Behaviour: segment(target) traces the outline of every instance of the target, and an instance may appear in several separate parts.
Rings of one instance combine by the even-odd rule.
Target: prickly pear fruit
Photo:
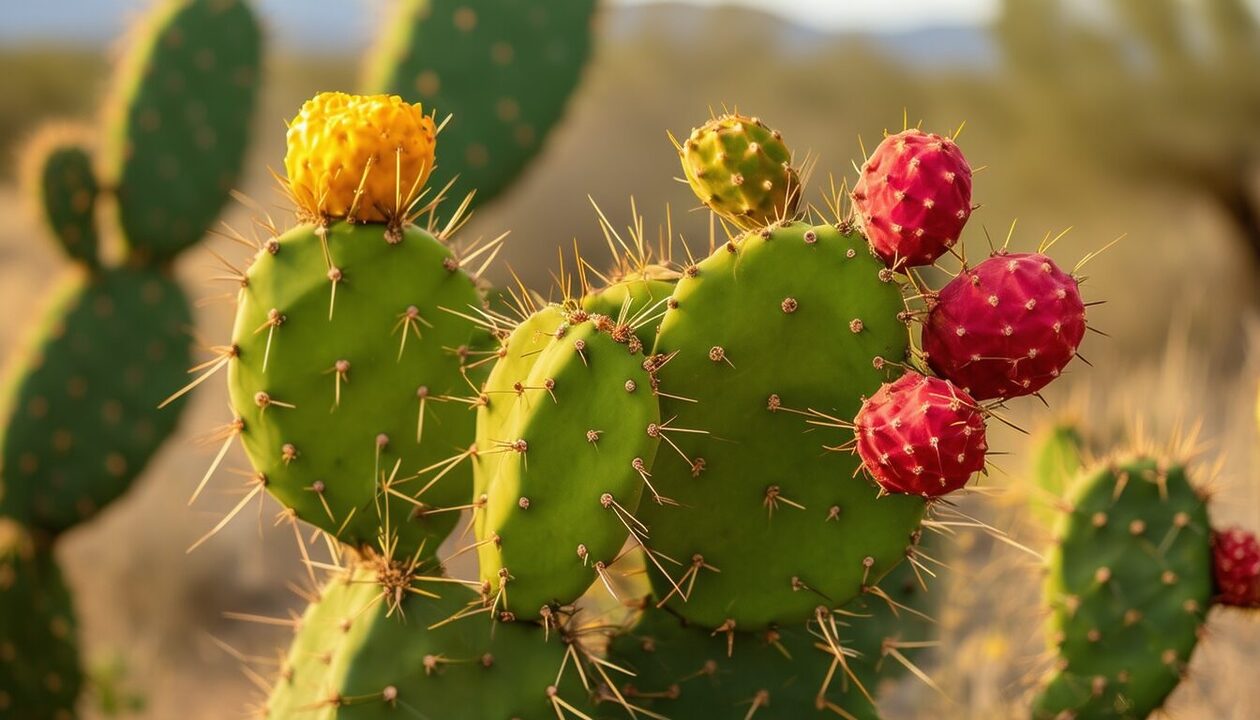
[[[75,633],[75,619],[70,598],[50,549],[12,520],[0,519],[0,720],[70,720],[76,716],[75,705],[83,681]]]
[[[254,14],[243,0],[176,0],[167,3],[142,26],[138,42],[126,59],[107,115],[109,121],[102,167],[105,185],[115,189],[119,218],[130,254],[162,260],[169,258],[201,239],[214,223],[236,183],[243,164],[259,83],[262,36]]]
[[[695,130],[678,148],[686,179],[699,199],[713,211],[746,229],[764,226],[779,220],[795,218],[801,192],[800,179],[791,164],[792,157],[780,134],[765,125],[761,120],[736,114],[718,116]]]
[[[324,92],[307,101],[289,125],[285,165],[291,197],[309,220],[338,216],[360,222],[390,222],[406,217],[435,165],[436,126],[418,104],[413,105],[394,95],[354,96],[338,92]]]
[[[554,631],[547,640],[542,629],[522,623],[493,626],[474,617],[442,623],[479,602],[475,594],[453,582],[418,578],[398,586],[399,605],[393,608],[391,594],[382,592],[382,582],[397,584],[394,574],[360,568],[330,581],[304,615],[281,674],[268,701],[266,717],[272,720],[297,720],[314,716],[327,720],[370,720],[403,716],[468,720],[491,718],[547,720],[559,717],[595,717],[574,666],[565,667],[559,679],[571,642]]]
[[[973,398],[947,381],[910,371],[895,381],[885,384],[864,403],[855,420],[856,448],[865,469],[886,492],[920,495],[929,498],[942,496],[963,487],[973,474],[984,468],[987,446],[983,416]]]
[[[480,527],[481,578],[496,596],[494,606],[518,619],[534,619],[573,602],[594,583],[601,580],[630,535],[646,532],[634,517],[659,444],[659,405],[653,392],[655,380],[634,345],[638,342],[628,327],[619,326],[605,316],[589,316],[583,311],[570,311],[533,359],[526,376],[511,373],[524,367],[515,363],[503,372],[494,372],[483,390],[478,422],[492,425],[477,434],[488,443],[477,447],[477,456],[503,456],[495,462],[473,466],[485,493],[484,520]],[[505,341],[508,349],[535,341],[538,323],[528,321]]]
[[[36,196],[39,213],[48,231],[59,243],[68,257],[92,267],[99,265],[98,250],[99,239],[95,216],[100,187],[92,166],[89,132],[86,128],[69,126],[50,126],[33,139],[24,159],[26,182]]]
[[[1141,456],[1113,461],[1077,479],[1068,497],[1070,509],[1055,529],[1060,541],[1050,552],[1045,594],[1051,609],[1050,641],[1060,660],[1032,705],[1033,720],[1055,720],[1063,717],[1140,719],[1157,710],[1180,680],[1196,644],[1212,597],[1212,553],[1206,504],[1192,484],[1186,468],[1178,463]]]
[[[931,369],[967,392],[977,400],[1003,399],[1035,393],[1058,376],[1075,355],[1086,330],[1085,309],[1076,280],[1042,253],[1008,253],[1001,251],[972,268],[966,269],[940,290],[930,310],[923,332],[923,350]]]
[[[1226,605],[1251,608],[1260,608],[1260,544],[1255,535],[1238,528],[1231,528],[1223,531],[1214,532],[1212,536],[1213,564],[1217,601]]]
[[[439,188],[454,180],[451,195],[461,198],[476,190],[475,202],[485,203],[507,189],[543,147],[550,131],[559,123],[570,98],[578,84],[592,45],[596,0],[566,0],[560,3],[506,2],[499,0],[402,0],[389,21],[391,32],[378,43],[368,70],[367,91],[401,95],[412,102],[422,102],[451,118],[442,133],[444,156],[432,183]]]
[[[676,573],[687,595],[685,602],[658,571],[652,570],[653,589],[672,609],[697,625],[713,628],[733,622],[741,629],[757,630],[774,623],[798,623],[815,616],[821,597],[828,608],[841,606],[900,562],[925,509],[923,499],[906,495],[882,496],[872,481],[855,473],[859,460],[848,452],[822,452],[820,433],[807,431],[809,409],[847,420],[856,414],[863,396],[873,393],[907,354],[909,341],[901,290],[858,233],[798,222],[763,229],[718,248],[710,257],[684,270],[662,322],[655,349],[660,362],[662,437],[669,442],[652,470],[656,489],[679,502],[681,508],[644,502],[640,517],[651,530],[650,548],[683,564]]]
[[[898,269],[931,264],[956,243],[971,213],[972,172],[970,167],[953,139],[913,129],[885,137],[863,166],[852,194],[856,217],[872,247],[890,268]]]

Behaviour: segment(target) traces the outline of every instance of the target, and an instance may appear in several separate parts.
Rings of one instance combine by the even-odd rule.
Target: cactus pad
[[[686,177],[697,197],[710,209],[744,228],[760,227],[782,219],[791,219],[795,216],[801,191],[800,179],[791,164],[791,154],[778,132],[769,128],[758,119],[734,114],[719,117],[694,130],[678,149]]]
[[[1191,483],[1185,467],[1143,456],[1111,463],[1080,478],[1069,497],[1072,508],[1057,527],[1061,542],[1049,554],[1050,573],[1044,590],[1051,609],[1051,642],[1061,661],[1033,702],[1033,720],[1054,720],[1061,717],[1142,719],[1160,707],[1181,678],[1196,644],[1213,594],[1210,531],[1205,502]]]
[[[24,160],[26,180],[40,210],[39,214],[48,230],[61,246],[68,257],[93,267],[98,264],[98,248],[99,242],[95,213],[100,187],[94,172],[85,128],[52,126],[46,129],[32,141]]]
[[[533,618],[545,613],[544,606],[565,606],[578,598],[615,560],[631,531],[643,532],[634,519],[658,445],[659,408],[642,354],[632,349],[635,338],[625,326],[617,326],[605,316],[590,316],[574,311],[539,350],[528,368],[514,364],[496,372],[481,394],[486,404],[479,411],[479,435],[478,456],[501,455],[498,461],[476,466],[479,475],[493,468],[494,476],[477,480],[487,497],[480,537],[481,578],[500,594],[497,605],[519,618]],[[540,336],[537,327],[554,316],[545,308],[541,320],[528,321],[507,340],[507,348],[527,347]],[[528,369],[526,376],[511,372]]]
[[[410,104],[395,96],[354,96],[343,93],[321,93],[305,103],[289,126],[285,164],[290,194],[302,212],[311,219],[338,217],[364,222],[383,222],[398,220],[407,214],[434,167],[436,129],[432,118],[424,115],[420,104]]]
[[[398,95],[433,108],[440,118],[453,116],[443,131],[434,185],[441,187],[459,175],[451,193],[459,198],[476,189],[478,202],[484,202],[503,192],[541,148],[548,133],[560,119],[590,51],[595,0],[567,0],[561,3],[540,3],[523,0],[405,0],[390,21],[391,33],[378,45],[380,49],[369,66],[368,90]]]
[[[55,534],[88,517],[124,492],[177,424],[178,413],[154,411],[170,388],[184,384],[184,370],[191,363],[188,332],[192,322],[188,301],[175,281],[162,271],[121,267],[87,273],[75,268],[62,283],[55,300],[4,384],[3,463],[0,467],[0,512]]]
[[[200,239],[213,224],[237,180],[244,160],[250,123],[258,89],[261,37],[254,15],[243,0],[171,0],[140,28],[138,41],[125,62],[109,115],[105,167],[106,183],[116,188],[119,218],[131,252],[167,259]]]
[[[697,625],[714,628],[733,620],[741,629],[756,630],[773,623],[805,622],[820,605],[839,607],[900,562],[925,509],[921,498],[903,495],[881,497],[874,483],[856,474],[858,459],[850,453],[823,451],[830,439],[802,417],[811,409],[838,418],[853,418],[864,396],[874,393],[909,349],[901,290],[856,232],[841,232],[834,226],[794,223],[751,233],[684,271],[662,322],[655,353],[668,360],[659,370],[664,438],[670,441],[652,471],[658,491],[678,501],[681,508],[644,502],[641,516],[651,530],[651,548],[681,563],[679,584],[689,592],[687,601],[672,595],[670,606]],[[659,597],[670,597],[670,586],[656,573],[652,581]]]
[[[325,229],[303,225],[267,242],[248,271],[247,285],[240,291],[228,385],[247,453],[270,492],[304,519],[355,546],[397,539],[396,551],[409,558],[422,548],[431,555],[459,517],[450,508],[467,504],[471,489],[469,463],[453,463],[446,473],[417,474],[469,449],[475,415],[464,405],[446,399],[468,391],[462,372],[464,352],[473,335],[473,323],[447,310],[465,313],[480,302],[479,294],[448,248],[424,230],[338,222]]]
[[[542,629],[522,624],[493,626],[470,618],[435,626],[477,601],[475,594],[453,583],[418,583],[417,590],[442,597],[408,593],[393,613],[377,579],[370,571],[360,570],[331,581],[306,613],[266,708],[269,720],[371,720],[377,718],[414,717],[474,720],[485,718],[518,718],[522,720],[548,720],[558,717],[580,717],[591,712],[575,668],[567,667],[562,683],[556,680],[570,645],[556,633],[546,640]]]
[[[70,720],[76,716],[75,707],[82,681],[75,631],[75,619],[68,592],[51,553],[16,523],[10,520],[0,520],[0,720]]]

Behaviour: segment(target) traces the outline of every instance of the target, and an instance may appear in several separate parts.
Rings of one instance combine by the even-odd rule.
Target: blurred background
[[[914,0],[856,3],[821,0],[665,3],[609,0],[600,14],[595,52],[579,91],[538,162],[509,194],[479,209],[467,236],[512,234],[492,278],[502,282],[511,266],[534,288],[548,288],[556,247],[578,241],[597,266],[607,255],[588,195],[621,227],[629,223],[632,196],[652,229],[672,213],[673,227],[696,249],[707,247],[707,216],[695,211],[665,131],[682,134],[725,105],[765,119],[797,150],[819,158],[812,185],[849,178],[883,131],[921,122],[928,131],[951,132],[965,123],[959,142],[978,172],[974,196],[980,205],[964,237],[969,254],[979,258],[1017,222],[1011,245],[1024,250],[1071,227],[1052,253],[1065,267],[1122,235],[1124,239],[1084,267],[1086,300],[1106,300],[1090,318],[1108,337],[1091,335],[1066,379],[1052,387],[1048,409],[1034,400],[1014,403],[1010,419],[1030,430],[1072,407],[1103,438],[1120,438],[1136,423],[1157,438],[1201,420],[1206,464],[1218,463],[1216,521],[1260,528],[1260,483],[1255,472],[1256,312],[1260,299],[1260,3],[1243,0]],[[143,701],[129,716],[148,718],[244,717],[257,688],[225,645],[244,655],[277,658],[288,640],[285,630],[234,620],[230,612],[285,618],[305,604],[284,585],[303,576],[289,526],[272,527],[279,506],[266,498],[192,555],[184,551],[238,501],[237,481],[222,473],[194,508],[185,505],[216,449],[196,440],[231,418],[221,380],[196,392],[179,436],[165,447],[141,483],[97,520],[68,534],[57,550],[76,598],[87,656]],[[118,39],[148,0],[58,0],[6,5],[0,25],[0,216],[0,354],[12,349],[61,263],[16,188],[15,157],[27,134],[47,118],[90,118],[100,103]],[[1037,669],[1043,639],[1027,630],[1038,614],[1036,558],[980,533],[958,535],[942,628],[942,650],[931,667],[948,700],[911,678],[889,694],[889,717],[1013,718]],[[271,41],[244,192],[282,217],[287,213],[267,169],[282,166],[285,120],[315,91],[356,88],[364,54],[379,33],[386,1],[256,0]],[[1246,675],[1260,657],[1260,628],[1241,619],[1217,617],[1168,713],[1175,718],[1260,718],[1260,693]],[[1041,539],[1020,523],[1010,479],[1024,471],[1022,434],[1009,430],[994,437],[998,468],[965,507],[1035,549]],[[178,273],[195,295],[214,296],[212,259],[203,246],[182,259]],[[198,310],[202,343],[221,343],[230,330],[231,306],[209,302]],[[245,228],[252,211],[236,206],[226,221]],[[232,455],[227,465],[248,467],[243,455]]]

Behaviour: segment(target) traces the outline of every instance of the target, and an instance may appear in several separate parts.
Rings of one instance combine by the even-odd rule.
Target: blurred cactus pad
[[[435,171],[434,186],[442,187],[455,178],[450,194],[458,199],[475,189],[477,202],[486,202],[505,190],[542,148],[549,132],[557,125],[580,78],[591,49],[597,0],[565,0],[558,2],[536,2],[528,0],[400,0],[387,24],[390,29],[369,63],[366,86],[367,92],[392,93],[436,109],[440,119],[452,116],[442,133],[443,154]]]
[[[36,138],[26,152],[26,178],[35,208],[72,265],[54,290],[47,310],[11,363],[0,396],[3,460],[0,469],[0,512],[53,534],[89,517],[127,489],[178,423],[179,409],[157,410],[164,397],[181,385],[190,362],[191,305],[171,274],[170,260],[207,233],[227,199],[242,166],[259,73],[260,34],[252,12],[239,0],[179,0],[161,3],[137,26],[108,104],[109,127],[97,144],[89,128],[51,128]],[[109,265],[100,257],[103,242],[116,238],[125,249],[121,263]],[[98,143],[106,149],[97,160],[91,152]]]

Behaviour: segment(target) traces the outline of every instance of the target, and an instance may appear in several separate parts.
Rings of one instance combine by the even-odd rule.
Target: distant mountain
[[[603,30],[613,40],[632,37],[648,29],[682,44],[701,34],[712,36],[729,29],[739,36],[754,33],[757,42],[768,44],[784,55],[806,54],[824,45],[842,42],[853,35],[810,28],[770,13],[737,6],[705,7],[674,2],[640,5],[608,5],[603,17]],[[378,30],[382,13],[392,0],[252,0],[263,16],[269,35],[286,51],[338,54],[357,53],[366,48]],[[152,0],[55,0],[51,2],[12,2],[0,27],[0,46],[32,42],[105,45],[121,34],[135,16],[151,5]],[[996,62],[995,50],[984,28],[973,26],[946,26],[860,35],[866,43],[914,66],[990,67]]]

